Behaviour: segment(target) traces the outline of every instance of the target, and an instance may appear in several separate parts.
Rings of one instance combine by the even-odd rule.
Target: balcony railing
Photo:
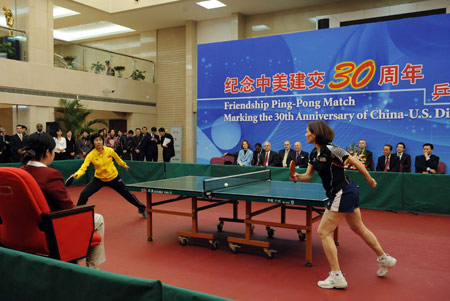
[[[155,64],[153,61],[118,53],[80,44],[76,44],[60,40],[55,39],[54,48],[55,53],[54,60],[54,66],[57,67],[101,74],[127,79],[141,80],[145,82],[155,83]]]
[[[0,59],[3,58],[13,59],[22,61],[26,61],[27,59],[26,55],[27,51],[27,36],[25,32],[20,30],[12,29],[6,27],[0,26]]]

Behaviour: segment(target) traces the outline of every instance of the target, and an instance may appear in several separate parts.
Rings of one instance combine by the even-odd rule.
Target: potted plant
[[[96,74],[98,74],[103,71],[105,70],[105,65],[101,63],[98,60],[97,63],[92,63],[91,68],[91,70],[94,70]]]
[[[121,72],[125,70],[125,67],[123,66],[115,66],[114,69],[115,70],[118,72],[118,77],[121,78],[122,78],[122,74]]]
[[[71,56],[64,56],[63,58],[66,64],[66,69],[73,69],[74,65],[74,63],[75,57]]]
[[[12,46],[11,42],[7,42],[0,44],[0,58],[10,58],[14,57],[15,53],[15,48],[13,47]]]
[[[141,71],[137,69],[136,68],[134,72],[133,70],[133,72],[130,76],[133,80],[142,81],[145,79],[144,73],[146,73],[146,71]]]
[[[78,137],[84,129],[90,132],[96,131],[91,127],[95,124],[102,124],[107,125],[107,121],[103,119],[93,119],[88,121],[88,116],[93,112],[88,109],[77,99],[73,100],[61,99],[60,100],[61,107],[57,108],[56,112],[60,114],[55,120],[62,123],[63,128],[66,132],[66,130],[71,129],[73,133],[74,137]]]

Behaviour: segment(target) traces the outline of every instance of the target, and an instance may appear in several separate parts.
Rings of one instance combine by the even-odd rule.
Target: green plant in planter
[[[91,70],[94,70],[96,74],[98,74],[103,71],[105,70],[105,65],[101,63],[98,60],[97,63],[92,63],[91,68]]]
[[[145,79],[144,73],[146,73],[146,71],[141,71],[137,69],[136,68],[134,72],[133,70],[133,72],[130,76],[133,80],[142,81]]]
[[[63,58],[67,66],[66,67],[66,68],[71,69],[74,67],[74,63],[75,57],[71,56],[64,56]]]
[[[89,115],[92,114],[92,111],[88,109],[76,99],[74,100],[60,99],[61,107],[56,109],[56,112],[60,114],[55,120],[61,123],[64,130],[66,131],[70,128],[72,130],[74,137],[78,137],[84,129],[88,131],[88,132],[92,132],[96,131],[92,126],[96,124],[102,124],[107,125],[106,120],[101,119],[97,119],[87,120]]]
[[[11,42],[6,42],[1,44],[0,45],[0,53],[6,53],[8,57],[13,57],[15,54],[15,48],[13,47],[12,46]]]
[[[115,66],[114,69],[115,70],[118,72],[118,77],[120,77],[121,79],[122,75],[122,71],[126,70],[125,69],[125,67],[123,66]]]

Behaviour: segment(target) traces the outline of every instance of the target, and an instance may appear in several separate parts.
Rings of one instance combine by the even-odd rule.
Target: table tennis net
[[[206,179],[203,182],[203,188],[205,192],[213,191],[218,189],[229,188],[235,186],[239,186],[261,181],[271,180],[271,170],[263,170],[261,171],[251,172],[242,174],[227,176],[218,178]]]

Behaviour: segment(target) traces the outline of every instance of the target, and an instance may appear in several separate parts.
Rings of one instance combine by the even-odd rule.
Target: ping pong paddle
[[[295,162],[293,159],[290,163],[289,168],[290,177],[294,182],[295,184],[296,180],[295,174],[296,172],[296,167]]]
[[[65,182],[65,186],[67,187],[71,185],[73,184],[71,183],[73,183],[75,179],[74,175],[71,175]]]

